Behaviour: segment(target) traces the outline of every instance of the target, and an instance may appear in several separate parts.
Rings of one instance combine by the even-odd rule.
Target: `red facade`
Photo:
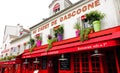
[[[46,53],[46,49],[48,45],[43,45],[39,47],[35,47],[32,53],[27,50],[22,54],[20,60],[22,61],[20,62],[16,62],[17,60],[13,63],[12,61],[4,62],[0,62],[0,69],[1,73],[34,73],[35,69],[37,71],[38,69],[38,73],[120,73],[120,26],[116,27],[108,29],[93,33],[89,34],[89,38],[87,41],[81,42],[80,41],[80,37],[76,37],[68,39],[53,43],[53,47],[47,52]],[[61,60],[61,59],[63,55],[65,59]],[[35,62],[36,60],[37,58],[37,62]]]

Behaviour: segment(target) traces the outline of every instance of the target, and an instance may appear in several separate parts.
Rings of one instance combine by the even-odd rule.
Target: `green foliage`
[[[88,40],[88,36],[90,32],[91,28],[84,28],[86,29],[82,29],[80,33],[80,41],[83,42],[84,40]]]
[[[32,52],[34,47],[36,47],[36,43],[34,39],[32,38],[30,38],[29,42],[27,43],[31,45],[30,52]]]
[[[74,26],[74,29],[80,30],[80,23],[78,22],[76,22]]]
[[[0,58],[0,61],[9,60],[11,60],[17,57],[14,55],[11,56],[9,56],[2,58]]]
[[[48,42],[48,46],[46,50],[47,51],[52,48],[52,43],[56,42],[57,40],[57,38],[51,38],[53,39],[48,39],[47,42]]]
[[[63,24],[62,26],[61,24],[57,30],[58,35],[59,34],[63,34],[64,32]]]
[[[59,34],[63,35],[64,31],[64,29],[63,25],[57,26],[57,29],[53,28],[55,29],[53,29],[55,38],[57,38],[58,34]]]
[[[42,37],[40,36],[36,36],[37,41],[38,40],[42,40]]]
[[[54,30],[54,35],[57,39],[58,30]]]
[[[105,14],[100,12],[96,10],[94,11],[92,11],[86,14],[87,20],[88,20],[91,25],[93,21],[100,20],[104,18]]]

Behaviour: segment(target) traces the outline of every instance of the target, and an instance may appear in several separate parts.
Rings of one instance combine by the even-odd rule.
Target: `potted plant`
[[[30,47],[30,52],[32,52],[34,47],[36,46],[35,40],[32,38],[31,37],[28,43],[29,45],[30,43],[31,49]]]
[[[63,25],[61,25],[56,28],[58,29],[54,29],[54,34],[57,39],[57,41],[61,41],[63,39],[63,35],[64,31]]]
[[[42,41],[42,37],[38,34],[36,36],[36,45],[37,47],[41,46]]]
[[[100,31],[100,27],[101,29],[100,24],[101,24],[100,20],[104,18],[105,15],[103,15],[105,14],[100,12],[96,10],[94,11],[89,12],[91,13],[86,14],[87,20],[88,20],[90,24],[92,24],[95,32]]]
[[[78,22],[76,22],[74,26],[74,29],[76,29],[76,36],[77,38],[80,34],[80,28],[81,30],[80,25],[80,23]]]

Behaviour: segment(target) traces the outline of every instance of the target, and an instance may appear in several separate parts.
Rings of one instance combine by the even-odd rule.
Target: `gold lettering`
[[[68,14],[68,19],[71,18],[71,13]]]
[[[98,0],[95,1],[95,6],[99,6],[100,5],[100,1]]]
[[[83,13],[84,12],[87,10],[87,6],[84,6],[82,9]]]
[[[51,22],[51,26],[56,25],[57,24],[57,20],[55,20]]]
[[[93,7],[94,9],[94,3],[90,4],[88,4],[88,10],[92,9]]]
[[[77,14],[80,14],[81,13],[81,9],[78,9],[77,12]]]
[[[67,20],[67,16],[65,14],[64,19],[65,20]]]
[[[75,16],[76,15],[76,11],[73,11],[72,14],[72,16]]]
[[[63,17],[61,17],[60,20],[61,23],[63,21]]]

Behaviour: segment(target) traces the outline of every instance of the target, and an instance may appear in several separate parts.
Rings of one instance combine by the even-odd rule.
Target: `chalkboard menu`
[[[64,58],[68,59],[66,60],[60,60],[60,69],[63,70],[70,70],[70,56],[71,55],[67,54],[63,56],[65,57]]]
[[[47,69],[47,57],[43,57],[42,60],[42,69]]]

